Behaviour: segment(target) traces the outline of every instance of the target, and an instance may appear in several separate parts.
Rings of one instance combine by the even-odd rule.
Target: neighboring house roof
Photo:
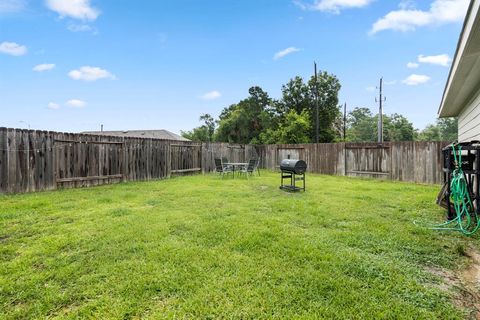
[[[458,43],[457,48],[448,79],[445,88],[441,104],[438,111],[439,117],[450,117],[457,116],[469,103],[476,95],[480,88],[480,16],[479,14],[480,0],[472,0],[468,9],[463,27]]]
[[[97,131],[81,132],[84,134],[100,135],[111,136],[123,137],[144,138],[161,139],[165,140],[186,141],[192,141],[181,136],[171,132],[167,130],[162,129],[160,130],[136,130],[114,131]]]

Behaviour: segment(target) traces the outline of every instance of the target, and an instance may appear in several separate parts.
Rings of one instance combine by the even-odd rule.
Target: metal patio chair
[[[226,168],[230,170],[233,170],[233,167],[230,165],[225,164],[229,162],[227,158],[226,157],[222,157],[221,159],[222,163],[222,165]]]
[[[252,176],[255,169],[255,168],[257,161],[256,159],[250,159],[247,165],[247,166],[244,167],[240,169],[239,174],[245,174],[248,179],[249,174],[251,176]]]
[[[221,175],[222,179],[225,174],[229,174],[230,172],[233,176],[233,172],[231,168],[227,166],[224,166],[221,159],[217,158],[214,159],[215,163],[215,172],[220,175]]]

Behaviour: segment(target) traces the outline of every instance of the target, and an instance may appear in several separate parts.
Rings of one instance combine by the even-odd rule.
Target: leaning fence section
[[[442,182],[442,148],[448,143],[444,142],[398,142],[386,143],[380,146],[370,143],[343,143],[252,145],[221,143],[199,143],[187,141],[174,141],[154,139],[117,137],[29,130],[0,128],[0,193],[18,193],[106,184],[118,182],[169,178],[173,175],[178,175],[213,172],[215,168],[214,158],[226,158],[231,162],[246,162],[250,159],[258,159],[262,169],[278,170],[282,159],[302,159],[308,163],[308,172],[332,175],[367,177],[421,183],[438,184]]]

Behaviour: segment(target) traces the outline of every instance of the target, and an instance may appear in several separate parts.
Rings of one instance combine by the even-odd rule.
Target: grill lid
[[[307,168],[307,165],[305,161],[296,159],[285,159],[281,161],[280,167],[281,171],[284,171],[293,173],[298,174],[304,174]]]

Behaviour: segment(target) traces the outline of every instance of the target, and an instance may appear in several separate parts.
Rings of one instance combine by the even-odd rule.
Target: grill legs
[[[305,174],[297,174],[289,172],[286,172],[282,171],[281,176],[281,184],[280,189],[288,191],[296,192],[299,191],[305,191]],[[284,179],[290,179],[290,184],[284,184]],[[300,187],[296,185],[297,180],[302,182],[302,186]]]

